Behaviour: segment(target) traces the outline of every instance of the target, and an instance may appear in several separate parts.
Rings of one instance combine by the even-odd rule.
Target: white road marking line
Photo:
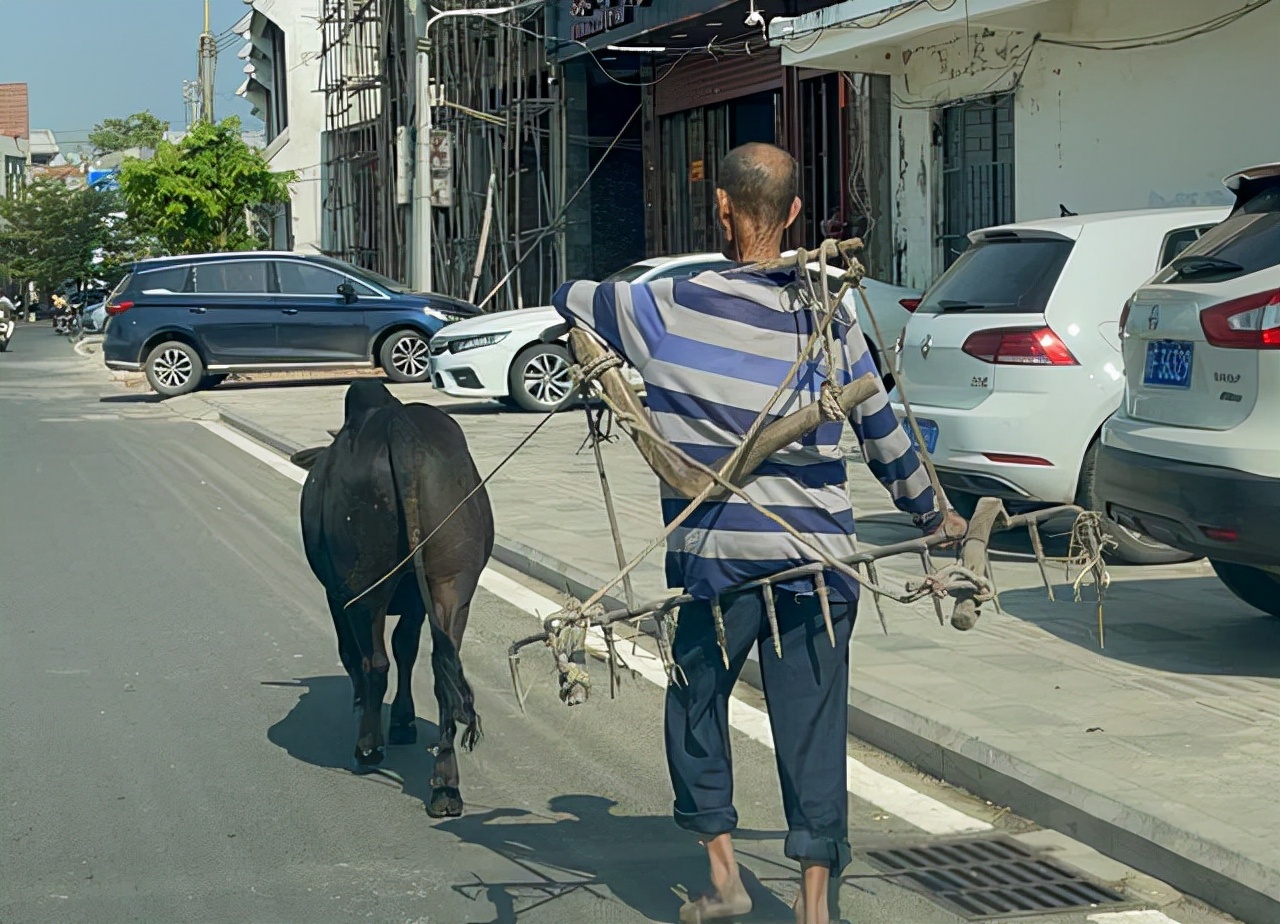
[[[873,769],[851,757],[847,757],[848,789],[850,793],[930,834],[949,835],[990,830],[993,825],[972,817]],[[562,609],[559,603],[487,567],[481,575],[480,586],[540,620]],[[305,481],[307,472],[281,456],[220,423],[197,421],[204,427],[299,484]],[[768,713],[732,697],[729,712],[731,725],[772,751],[773,743]],[[668,680],[660,658],[642,648],[627,646],[624,656],[627,664],[647,680],[665,689]],[[1158,918],[1125,918],[1097,916],[1105,924],[1177,924],[1162,916]],[[603,631],[596,627],[588,634],[588,645],[595,653],[606,654]]]
[[[232,429],[220,423],[200,420],[196,423],[246,452],[300,485],[305,482],[307,474],[305,470],[293,464],[279,454],[251,440]]]
[[[1090,915],[1085,919],[1100,924],[1178,924],[1178,922],[1157,910],[1133,910],[1119,912],[1101,913]]]

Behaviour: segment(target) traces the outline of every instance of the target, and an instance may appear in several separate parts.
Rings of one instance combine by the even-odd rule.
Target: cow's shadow
[[[267,738],[299,761],[324,768],[353,771],[355,765],[353,757],[357,717],[352,708],[352,683],[345,674],[301,678],[294,682],[263,682],[268,685],[303,689],[302,695],[287,715],[268,729]],[[431,791],[428,782],[434,770],[434,758],[427,749],[439,739],[436,723],[417,718],[418,743],[414,745],[388,747],[381,769],[392,771],[401,777],[403,793],[427,805]],[[384,704],[384,731],[390,705]],[[381,775],[372,775],[371,779],[395,782]]]
[[[706,854],[692,835],[681,836],[669,817],[623,815],[615,812],[616,802],[598,795],[568,794],[552,798],[548,804],[552,817],[516,808],[500,808],[439,822],[436,827],[457,837],[460,841],[486,848],[523,870],[508,882],[494,882],[481,879],[453,886],[455,891],[473,900],[489,900],[495,911],[491,924],[516,924],[523,913],[582,890],[606,901],[609,895],[650,921],[674,920],[682,899],[661,884],[682,884],[692,896],[705,891]],[[761,881],[751,867],[768,869],[767,879],[786,878],[789,868],[755,854],[750,842],[783,840],[783,832],[738,829],[736,833],[744,883],[754,902],[754,912],[738,919],[747,922],[793,921],[791,909]]]

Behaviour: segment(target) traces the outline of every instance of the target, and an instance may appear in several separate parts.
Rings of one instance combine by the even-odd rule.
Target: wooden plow
[[[728,589],[724,595],[753,591],[762,592],[777,655],[783,655],[775,614],[775,587],[799,577],[812,577],[831,643],[835,644],[825,572],[838,571],[872,594],[882,629],[888,633],[881,597],[909,605],[930,598],[941,626],[947,622],[943,603],[951,601],[950,625],[965,632],[975,626],[985,604],[1000,605],[988,554],[992,534],[1026,527],[1050,601],[1054,598],[1040,526],[1050,519],[1074,516],[1070,548],[1063,562],[1080,568],[1073,585],[1079,602],[1083,583],[1090,578],[1097,591],[1097,613],[1101,640],[1103,594],[1110,581],[1103,559],[1109,543],[1099,514],[1072,505],[1011,516],[997,498],[983,498],[963,531],[949,505],[927,451],[918,449],[946,519],[937,534],[836,559],[828,556],[778,515],[757,503],[743,488],[763,461],[827,421],[842,420],[877,391],[870,373],[843,386],[837,385],[837,346],[832,329],[847,291],[858,290],[874,326],[875,320],[862,280],[864,271],[856,256],[863,244],[857,239],[841,242],[825,241],[819,249],[753,265],[752,269],[798,268],[798,282],[780,291],[814,313],[818,322],[787,376],[734,449],[712,466],[697,462],[661,437],[622,371],[623,361],[593,334],[576,326],[567,333],[582,397],[598,397],[656,475],[689,503],[642,552],[626,561],[599,443],[603,440],[600,421],[587,406],[588,441],[592,443],[619,566],[619,574],[584,601],[572,601],[544,621],[542,631],[512,643],[508,652],[512,683],[522,708],[526,694],[520,676],[521,651],[539,642],[550,649],[558,675],[560,699],[570,706],[586,702],[592,685],[586,667],[586,639],[593,629],[603,634],[612,697],[626,663],[618,652],[615,628],[620,623],[653,636],[670,682],[682,682],[670,651],[679,607],[694,598],[678,594],[645,603],[635,602],[629,574],[705,501],[731,494],[745,501],[810,550],[815,561]],[[807,361],[825,365],[825,375],[815,399],[781,416],[771,410]],[[922,574],[897,591],[882,585],[876,565],[882,559],[904,555],[918,558]],[[840,290],[833,294],[824,277],[816,285],[807,266],[816,260],[820,277],[831,258],[844,259]],[[900,376],[898,389],[917,447],[924,444]],[[607,611],[602,603],[609,591],[622,584],[627,605]],[[718,597],[711,604],[726,665],[722,611]],[[933,553],[950,548],[956,552],[954,561],[938,564]],[[856,318],[841,319],[857,333]]]

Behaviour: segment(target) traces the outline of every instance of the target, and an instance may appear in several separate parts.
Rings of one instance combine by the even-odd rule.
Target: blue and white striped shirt
[[[786,376],[811,334],[818,318],[795,296],[796,272],[736,269],[639,284],[568,282],[553,295],[553,304],[562,317],[591,329],[638,371],[647,385],[647,403],[656,429],[671,443],[701,463],[714,464],[732,450]],[[800,542],[738,497],[703,502],[668,539],[666,567],[668,585],[705,600],[734,585],[817,560]],[[835,558],[855,554],[855,523],[847,491],[847,472],[840,444],[844,423],[829,422],[772,456],[743,486],[747,494]],[[855,409],[849,418],[870,469],[904,513],[927,514],[935,509],[935,496],[921,462],[893,412],[881,384],[876,394]],[[833,326],[844,355],[836,357],[836,383],[842,385],[876,369],[854,314],[843,305]],[[802,367],[774,406],[772,419],[817,400],[827,371],[825,358]],[[858,585],[830,569],[825,575],[834,600],[856,601]],[[689,501],[665,484],[661,486],[663,519],[668,525]],[[812,593],[811,579],[781,585],[786,591]]]

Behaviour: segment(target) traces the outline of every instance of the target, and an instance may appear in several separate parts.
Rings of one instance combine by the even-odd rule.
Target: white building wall
[[[1241,7],[1239,0],[1049,0],[1007,16],[916,35],[892,46],[876,45],[875,30],[832,30],[843,43],[866,36],[861,47],[833,54],[816,45],[812,62],[799,53],[784,56],[789,64],[891,73],[894,113],[895,258],[900,284],[924,288],[941,272],[940,148],[932,142],[939,103],[1016,88],[1014,124],[1015,219],[1026,220],[1057,216],[1060,203],[1077,212],[1229,203],[1230,196],[1220,183],[1225,174],[1251,165],[1280,161],[1280,3],[1268,4],[1225,27],[1172,44],[1111,52],[1032,41],[1038,31],[1044,39],[1086,42],[1154,35],[1204,22]]]
[[[324,97],[317,92],[322,36],[318,21],[320,0],[245,0],[252,8],[276,24],[284,34],[286,59],[288,126],[266,146],[264,154],[276,171],[296,171],[298,178],[291,188],[292,232],[295,250],[302,252],[319,252],[321,243],[321,134],[324,129]]]

